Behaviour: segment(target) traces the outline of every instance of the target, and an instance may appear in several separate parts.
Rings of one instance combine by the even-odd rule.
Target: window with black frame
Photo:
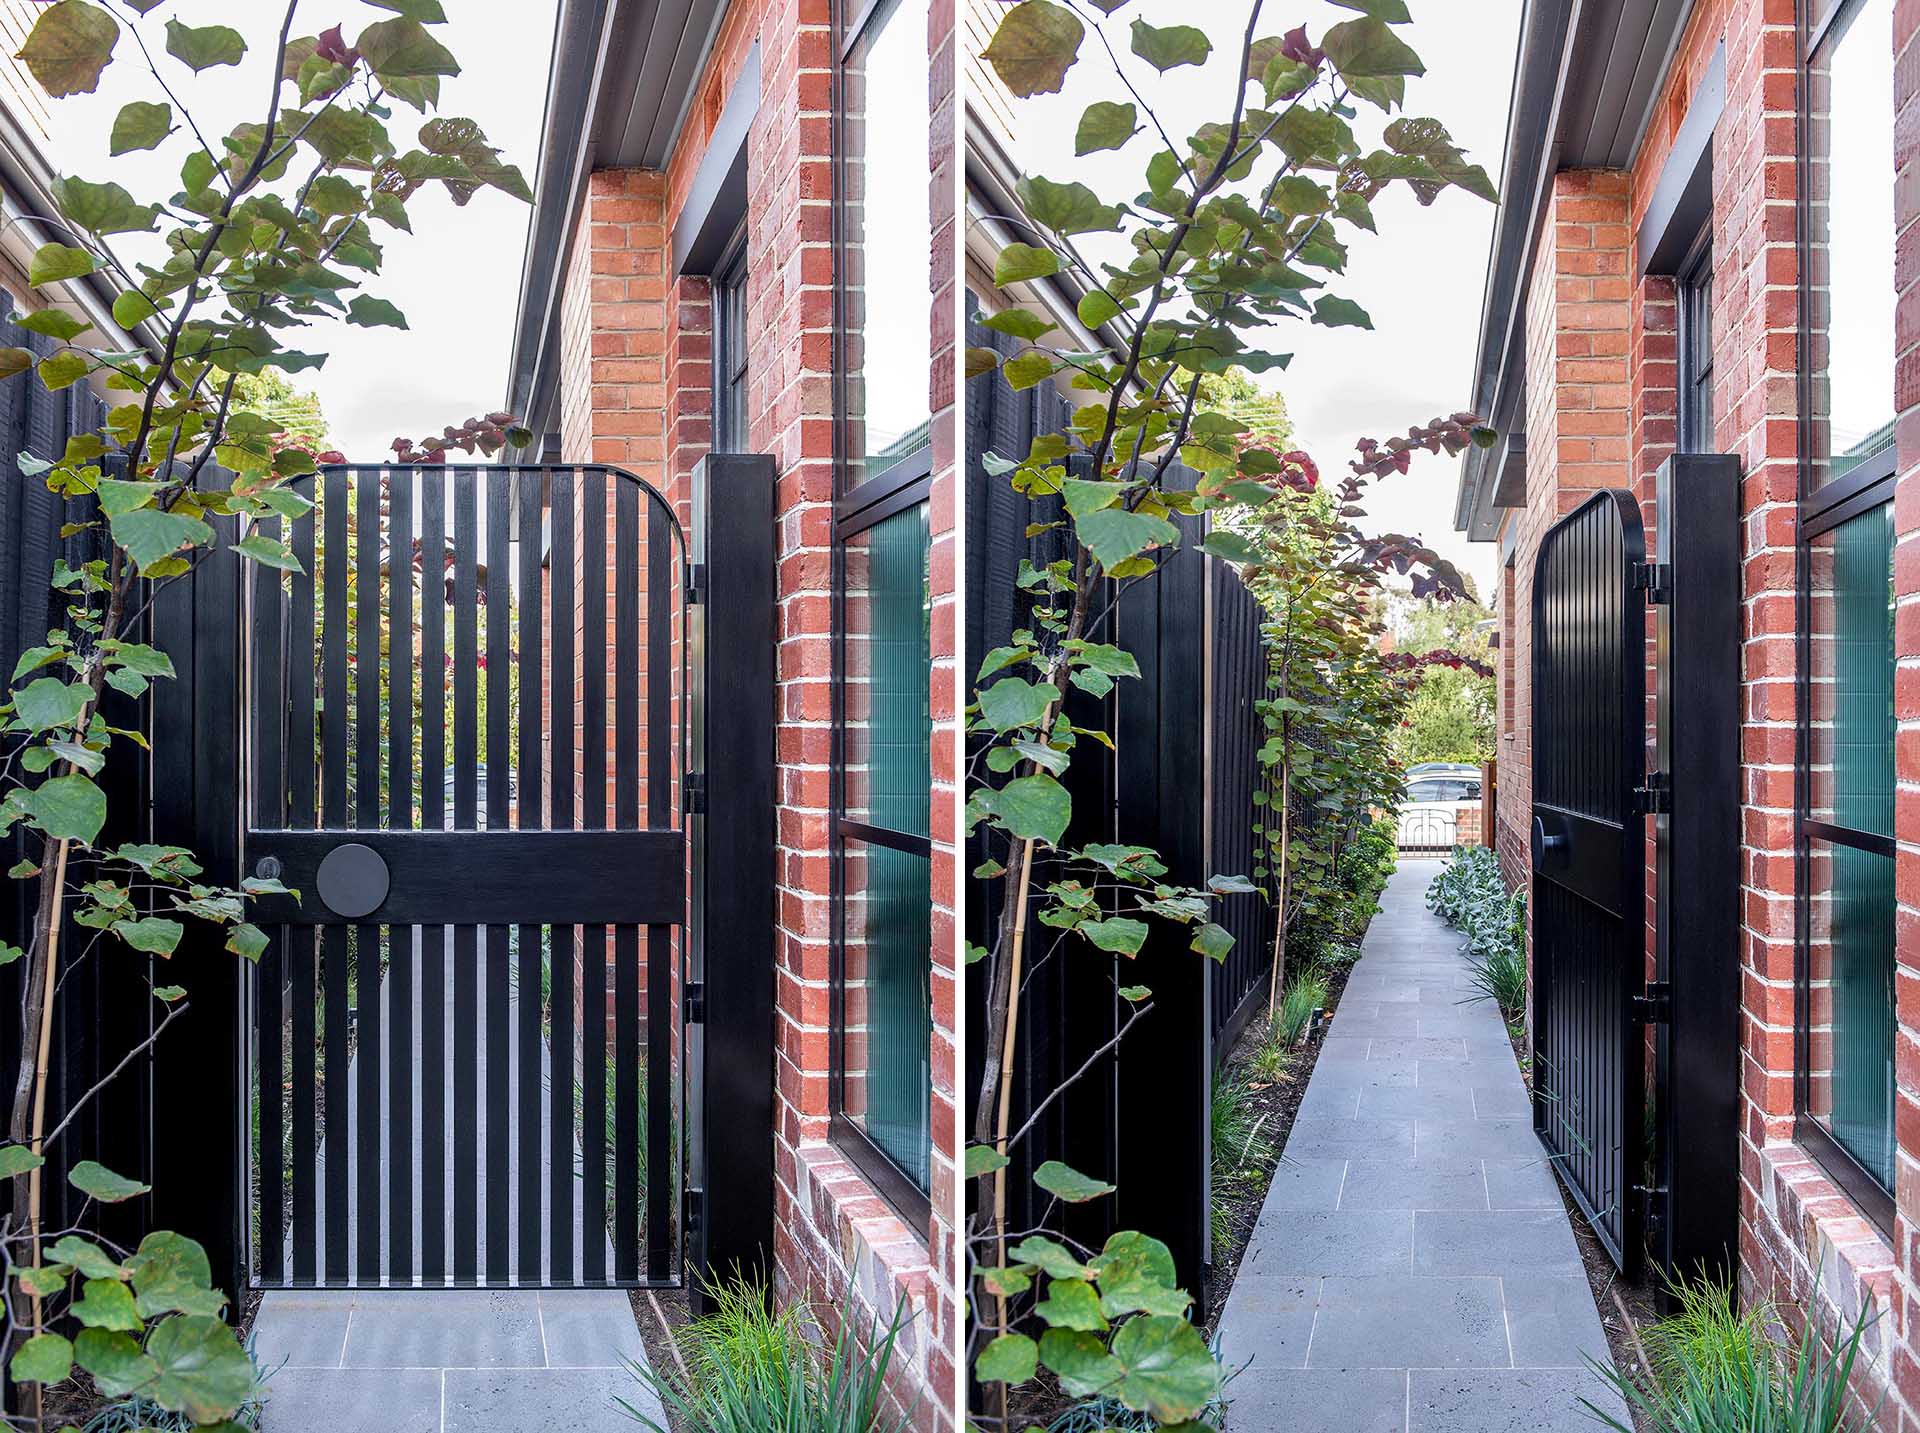
[[[1712,324],[1713,284],[1711,244],[1704,237],[1681,269],[1676,281],[1679,362],[1677,404],[1677,449],[1685,454],[1715,452],[1713,394],[1714,358]]]
[[[747,386],[749,345],[746,330],[746,231],[743,225],[729,242],[714,272],[711,291],[712,315],[713,452],[747,453]]]
[[[1802,485],[1800,507],[1799,893],[1796,1023],[1797,1136],[1870,1218],[1890,1230],[1894,1165],[1894,680],[1892,475],[1894,466],[1893,0],[1847,0],[1815,18],[1805,35],[1802,126]]]
[[[930,123],[926,85],[928,0],[842,1],[836,99],[836,361],[834,931],[832,1127],[835,1140],[900,1210],[924,1220],[930,1180],[931,1032],[931,616],[929,534],[931,297],[928,264],[932,235],[927,173]]]

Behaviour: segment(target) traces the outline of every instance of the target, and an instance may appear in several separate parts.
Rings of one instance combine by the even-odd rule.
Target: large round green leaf
[[[159,1369],[129,1333],[94,1328],[81,1330],[75,1339],[74,1354],[76,1361],[91,1375],[101,1391],[110,1397],[124,1397],[146,1386],[158,1377]]]
[[[1110,1351],[1126,1372],[1115,1393],[1128,1407],[1149,1413],[1162,1424],[1197,1418],[1220,1388],[1220,1370],[1200,1332],[1182,1316],[1149,1315],[1127,1320],[1113,1337]]]
[[[223,1322],[211,1316],[185,1315],[166,1319],[154,1330],[147,1343],[147,1354],[157,1365],[160,1373],[152,1388],[152,1395],[164,1408],[185,1413],[201,1423],[212,1423],[232,1417],[253,1391],[253,1364],[233,1333]]]
[[[103,826],[106,816],[106,799],[99,787],[87,776],[76,773],[51,779],[22,795],[20,799],[34,825],[54,840],[71,840],[90,845]]]
[[[12,1379],[16,1382],[58,1383],[70,1375],[73,1358],[73,1346],[64,1336],[44,1332],[26,1340],[14,1354],[10,1367]]]
[[[975,1363],[975,1377],[982,1382],[1024,1383],[1035,1373],[1038,1355],[1035,1340],[1020,1334],[1006,1334],[995,1338],[982,1351]]]
[[[73,1304],[69,1311],[84,1326],[112,1331],[139,1332],[144,1326],[136,1308],[133,1296],[127,1285],[117,1279],[91,1279],[84,1284],[82,1298]]]

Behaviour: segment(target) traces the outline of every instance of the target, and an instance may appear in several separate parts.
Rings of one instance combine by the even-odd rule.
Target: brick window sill
[[[852,1290],[880,1327],[885,1328],[904,1301],[907,1311],[895,1346],[894,1367],[910,1371],[915,1383],[925,1383],[930,1329],[931,1268],[926,1237],[902,1220],[849,1159],[830,1143],[816,1141],[800,1144],[795,1151],[795,1199],[808,1222],[848,1272]]]
[[[1760,1148],[1761,1201],[1766,1218],[1759,1232],[1764,1243],[1778,1237],[1789,1243],[1791,1258],[1780,1258],[1781,1250],[1769,1250],[1776,1268],[1787,1271],[1795,1286],[1780,1293],[1807,1307],[1809,1294],[1818,1293],[1812,1306],[1824,1334],[1831,1338],[1840,1328],[1850,1328],[1869,1296],[1879,1315],[1862,1338],[1862,1357],[1883,1380],[1886,1374],[1887,1324],[1893,1318],[1894,1252],[1885,1238],[1828,1176],[1805,1148],[1791,1141],[1775,1141]]]

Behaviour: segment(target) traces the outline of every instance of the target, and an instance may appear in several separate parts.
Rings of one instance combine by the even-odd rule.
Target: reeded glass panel
[[[923,1192],[929,1186],[931,865],[928,857],[851,839],[844,842],[845,918],[843,941],[842,1111]]]
[[[844,548],[845,638],[843,685],[845,708],[845,814],[854,821],[914,835],[929,835],[930,771],[930,635],[929,536],[927,507],[923,503],[890,517],[846,540]]]
[[[928,262],[932,241],[928,180],[930,123],[927,88],[928,0],[901,0],[871,21],[843,65],[842,265],[847,487],[879,474],[927,443],[930,408],[928,357],[931,347],[931,299]]]
[[[1809,914],[1807,957],[1808,1080],[1807,1111],[1883,1185],[1891,1189],[1893,1174],[1893,1065],[1894,863],[1891,857],[1823,841],[1811,841],[1808,852]]]
[[[1894,74],[1892,40],[1893,0],[1868,0],[1839,22],[1814,56],[1809,69],[1809,247],[1806,276],[1810,294],[1808,356],[1811,379],[1812,484],[1817,487],[1840,476],[1891,442],[1894,405]]]
[[[1892,562],[1892,509],[1889,503],[1845,522],[1809,541],[1809,817],[1829,824],[1891,837],[1893,833],[1894,652]]]

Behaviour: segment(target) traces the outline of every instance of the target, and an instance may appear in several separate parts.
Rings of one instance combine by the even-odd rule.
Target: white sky
[[[328,352],[326,366],[294,375],[295,384],[320,394],[336,444],[351,460],[378,460],[395,436],[419,437],[498,407],[505,399],[508,354],[530,206],[489,188],[458,209],[436,183],[409,201],[413,235],[372,225],[385,253],[384,269],[363,291],[395,302],[408,319],[410,330],[356,328],[334,321],[282,333],[288,347]],[[442,0],[450,22],[434,29],[464,68],[460,77],[443,80],[439,114],[471,117],[533,184],[556,0]],[[141,22],[141,30],[167,77],[210,137],[262,116],[282,6],[265,0],[196,0],[192,7],[162,6]],[[144,201],[177,192],[179,169],[193,142],[178,132],[156,150],[109,158],[108,135],[120,107],[131,99],[165,100],[130,36],[123,34],[97,93],[51,102],[51,161],[57,169],[94,181],[115,179]],[[192,25],[229,24],[246,36],[250,51],[239,67],[208,69],[196,78],[164,53],[164,22],[176,10]],[[338,22],[350,40],[367,24],[392,15],[356,0],[302,0],[293,33],[314,34]],[[388,128],[400,150],[411,148],[424,115],[398,104]],[[115,250],[127,259],[149,257],[132,235],[115,237]]]
[[[1495,206],[1463,192],[1449,191],[1425,209],[1398,185],[1373,205],[1380,235],[1352,234],[1348,273],[1329,286],[1369,310],[1374,331],[1290,325],[1255,346],[1296,355],[1288,370],[1263,377],[1286,396],[1297,440],[1328,473],[1340,472],[1359,436],[1385,437],[1465,405],[1471,386],[1475,338]],[[1470,158],[1498,182],[1519,13],[1519,0],[1414,0],[1415,23],[1400,30],[1428,67],[1425,79],[1409,80],[1406,113],[1438,118]],[[1102,26],[1135,84],[1177,138],[1223,113],[1223,98],[1232,91],[1247,0],[1136,0]],[[1128,98],[1091,35],[1061,94],[1013,102],[1017,161],[1025,171],[1059,179],[1080,178],[1109,202],[1132,198],[1157,139],[1142,133],[1123,150],[1073,158],[1073,137],[1080,114],[1092,100]],[[1369,530],[1413,532],[1470,572],[1485,597],[1498,559],[1492,543],[1469,543],[1451,527],[1459,461],[1422,454],[1408,475],[1375,483],[1367,501]],[[1160,25],[1199,24],[1216,42],[1209,64],[1157,74],[1130,54],[1127,29],[1136,15]],[[1354,12],[1317,0],[1264,8],[1260,33],[1279,33],[1304,21],[1311,39]],[[1362,103],[1357,131],[1365,144],[1387,117]],[[1089,256],[1099,252],[1098,235],[1075,240]]]

